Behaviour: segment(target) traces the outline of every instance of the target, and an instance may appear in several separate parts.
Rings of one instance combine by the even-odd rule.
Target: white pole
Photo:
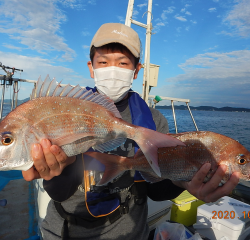
[[[0,120],[2,120],[3,105],[4,101],[5,90],[6,84],[6,80],[5,76],[2,77],[4,77],[2,89],[2,95],[0,109]]]
[[[143,84],[143,88],[142,97],[146,102],[148,105],[149,84],[150,68],[150,50],[151,32],[151,27],[152,9],[152,0],[148,0],[148,4],[147,21],[147,28],[146,35],[145,54],[144,69]]]
[[[125,23],[126,26],[131,27],[131,24],[133,12],[134,0],[129,0],[127,11]]]

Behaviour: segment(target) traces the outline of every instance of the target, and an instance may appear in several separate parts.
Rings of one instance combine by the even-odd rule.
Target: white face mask
[[[95,85],[98,90],[98,92],[111,98],[114,102],[118,102],[124,98],[128,92],[132,85],[135,70],[131,70],[113,66],[109,67],[105,67],[103,68],[94,69],[94,75]]]

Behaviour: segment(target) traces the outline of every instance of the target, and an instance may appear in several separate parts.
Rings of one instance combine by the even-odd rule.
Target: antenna
[[[131,23],[137,25],[146,29],[146,36],[144,64],[142,65],[144,66],[143,83],[142,97],[148,105],[148,97],[150,89],[150,46],[152,30],[152,22],[151,24],[152,16],[152,1],[154,0],[148,0],[148,4],[147,19],[147,25],[132,19],[133,12],[134,0],[129,0],[126,17],[125,24],[126,25],[130,27],[131,27]]]

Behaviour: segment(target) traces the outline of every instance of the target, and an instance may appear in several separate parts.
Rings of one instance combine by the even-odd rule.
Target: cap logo
[[[116,30],[114,30],[110,33],[113,33],[120,34],[120,35],[128,37],[127,35],[123,33]]]

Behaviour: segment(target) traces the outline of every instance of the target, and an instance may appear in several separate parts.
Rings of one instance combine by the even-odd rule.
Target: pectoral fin
[[[52,144],[55,145],[62,146],[68,144],[69,144],[83,138],[91,136],[95,136],[97,134],[93,133],[80,133],[76,134],[72,134],[63,136],[59,138],[53,139],[51,141]]]

